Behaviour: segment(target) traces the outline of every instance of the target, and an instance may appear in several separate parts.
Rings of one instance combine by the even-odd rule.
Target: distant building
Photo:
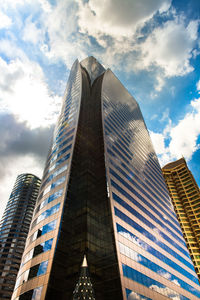
[[[0,224],[0,299],[11,299],[12,293],[14,288],[17,275],[20,265],[22,256],[32,217],[33,212],[38,194],[40,185],[41,182],[39,178],[31,174],[20,174],[17,178],[11,194],[10,196]]]
[[[162,171],[172,200],[174,205],[175,210],[183,232],[186,242],[188,248],[198,276],[200,280],[200,192],[196,182],[192,174],[188,168],[185,160],[186,159],[182,158],[174,162],[170,163],[163,167]]]
[[[76,298],[91,300],[94,296],[86,291],[86,284],[91,282],[96,300],[170,299],[195,300],[200,299],[200,286],[167,190],[159,163],[155,153],[139,107],[135,100],[111,71],[106,69],[92,56],[82,61],[75,61],[72,67],[64,97],[62,110],[55,130],[51,149],[47,159],[40,191],[23,258],[12,299],[17,300],[56,300],[70,300]],[[90,279],[80,277],[84,255],[86,256]],[[79,288],[83,284],[84,288]]]

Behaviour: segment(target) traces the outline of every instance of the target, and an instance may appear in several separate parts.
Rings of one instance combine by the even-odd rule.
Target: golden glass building
[[[186,159],[182,158],[174,162],[170,163],[163,167],[162,171],[172,200],[174,205],[175,210],[180,224],[183,232],[184,237],[197,273],[200,280],[200,193],[199,188],[192,174],[188,168],[185,160]]]
[[[104,68],[93,56],[81,61],[74,61],[63,100],[63,107],[55,131],[51,149],[48,156],[34,215],[26,245],[12,300],[67,300],[72,300],[78,283],[91,284],[87,280],[79,281],[81,266],[85,255],[91,282],[96,300],[154,299],[161,300],[171,299],[175,300],[196,300],[200,298],[200,286],[169,196],[163,176],[138,104],[112,72]],[[81,288],[77,290],[79,299],[91,300],[91,289]]]

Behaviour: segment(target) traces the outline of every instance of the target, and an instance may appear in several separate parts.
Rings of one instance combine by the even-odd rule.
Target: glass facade
[[[113,218],[113,222],[123,294],[124,299],[198,299],[200,295],[199,283],[179,226],[162,174],[161,170],[140,110],[138,104],[109,69],[104,76],[102,87],[102,108],[104,135],[106,171]]]
[[[182,158],[174,162],[170,163],[163,167],[162,171],[173,203],[185,240],[197,274],[200,281],[200,192],[195,180],[193,176],[187,166],[185,159]]]
[[[32,217],[41,182],[39,178],[31,174],[20,174],[17,178],[2,218],[0,225],[0,299],[11,299],[12,293],[15,285],[15,281],[17,277],[17,273],[19,269],[22,256]]]
[[[87,257],[89,273],[96,300],[169,299],[177,300],[200,299],[200,286],[192,263],[163,178],[162,173],[138,104],[109,69],[105,70],[92,56],[80,62],[76,61],[72,68],[63,100],[62,111],[55,129],[51,150],[48,156],[33,220],[12,300],[31,299],[38,288],[40,299],[71,299],[77,295],[83,299],[88,292],[81,285],[80,271],[83,257]]]

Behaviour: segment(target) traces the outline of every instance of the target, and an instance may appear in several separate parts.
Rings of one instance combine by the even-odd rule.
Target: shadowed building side
[[[63,299],[67,297],[71,299],[75,281],[79,272],[83,255],[86,253],[90,274],[94,284],[96,299],[122,299],[120,279],[115,246],[111,212],[109,200],[107,193],[103,135],[102,124],[101,99],[101,90],[103,75],[100,75],[90,87],[90,79],[86,70],[82,67],[82,94],[79,120],[74,149],[71,170],[62,219],[58,241],[47,292],[47,299],[53,299],[58,295]]]

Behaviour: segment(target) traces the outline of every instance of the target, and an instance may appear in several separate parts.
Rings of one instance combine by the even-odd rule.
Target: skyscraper
[[[14,288],[17,275],[20,265],[22,256],[32,217],[33,212],[38,194],[41,181],[39,178],[31,174],[20,174],[17,178],[2,218],[0,225],[0,299],[11,299],[12,293]]]
[[[186,159],[182,158],[178,160],[168,164],[162,168],[163,173],[170,195],[173,202],[176,213],[181,227],[185,238],[186,242],[188,248],[197,273],[200,280],[200,192],[196,182],[192,174],[188,168],[185,160]]]
[[[64,96],[62,110],[55,130],[51,149],[47,160],[36,208],[21,266],[12,299],[18,300],[29,299],[73,299],[73,292],[79,279],[83,256],[87,257],[88,269],[96,300],[149,299],[200,299],[200,286],[169,197],[162,173],[140,110],[138,104],[109,69],[105,70],[92,56],[81,62],[77,61],[73,64]]]

